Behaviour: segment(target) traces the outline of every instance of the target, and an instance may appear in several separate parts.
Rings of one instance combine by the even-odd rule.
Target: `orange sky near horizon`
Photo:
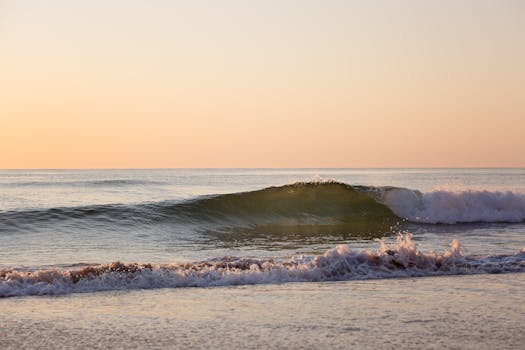
[[[488,1],[234,1],[54,1],[0,1],[0,168],[294,167],[525,167],[525,2],[516,0]]]

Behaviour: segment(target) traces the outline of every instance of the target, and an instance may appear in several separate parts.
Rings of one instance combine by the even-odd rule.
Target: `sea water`
[[[0,320],[3,348],[84,346],[89,348],[244,347],[289,347],[452,348],[521,348],[523,341],[525,262],[525,169],[205,169],[157,170],[0,170],[0,297]]]

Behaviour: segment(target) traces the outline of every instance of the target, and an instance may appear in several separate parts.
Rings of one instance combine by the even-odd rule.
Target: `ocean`
[[[125,349],[186,348],[357,348],[522,349],[525,339],[525,169],[133,169],[125,170],[0,170],[0,348],[121,348]]]

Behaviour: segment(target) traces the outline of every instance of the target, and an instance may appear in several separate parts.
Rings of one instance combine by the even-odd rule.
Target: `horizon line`
[[[59,168],[49,167],[51,168],[0,168],[0,171],[46,170],[277,170],[281,169],[296,170],[322,169],[341,170],[346,169],[351,170],[374,169],[378,170],[381,169],[456,169],[525,169],[525,166],[484,166],[462,167],[451,167],[429,166],[414,167],[410,166],[408,167],[117,167],[113,168],[109,167],[105,167]]]

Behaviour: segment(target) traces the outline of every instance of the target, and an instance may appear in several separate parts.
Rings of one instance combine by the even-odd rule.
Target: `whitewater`
[[[376,251],[353,252],[348,245],[340,245],[320,255],[312,256],[299,256],[284,260],[225,257],[197,263],[155,265],[149,264],[124,264],[119,262],[103,265],[79,266],[67,269],[25,270],[0,270],[0,297],[31,295],[53,295],[80,292],[90,292],[115,290],[190,287],[204,287],[272,283],[358,280],[466,274],[525,272],[525,249],[514,255],[504,255],[482,258],[466,257],[461,255],[459,241],[453,241],[450,250],[440,253],[422,253],[417,250],[410,233],[397,235],[397,245],[388,247],[383,240],[379,240],[380,248]]]
[[[448,224],[482,222],[488,223],[497,222],[519,223],[525,221],[525,194],[508,191],[459,191],[455,192],[440,190],[424,193],[407,189],[392,189],[384,194],[383,201],[399,216],[414,222],[438,224],[439,223]]]

